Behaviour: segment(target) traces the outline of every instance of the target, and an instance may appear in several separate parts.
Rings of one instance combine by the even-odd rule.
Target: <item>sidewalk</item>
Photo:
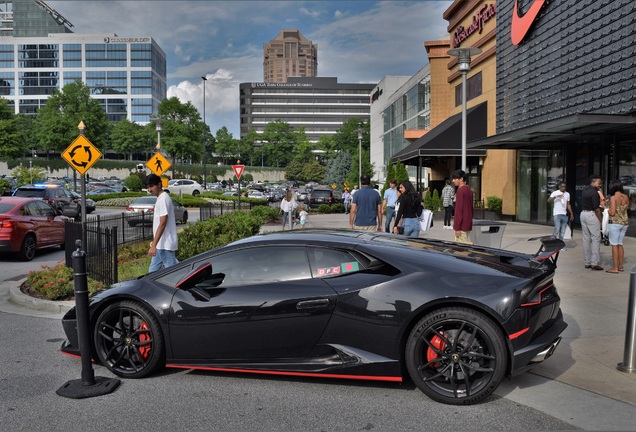
[[[561,300],[561,305],[568,327],[562,335],[563,339],[553,356],[531,370],[532,374],[550,379],[612,399],[636,406],[636,373],[624,373],[616,369],[617,364],[623,362],[630,277],[631,272],[636,276],[636,238],[625,238],[626,271],[619,274],[609,274],[604,271],[595,271],[584,268],[583,254],[579,231],[574,231],[574,239],[566,241],[567,250],[560,253],[555,281]],[[69,302],[48,302],[37,301],[22,294],[19,289],[20,281],[0,282],[0,311],[51,318],[59,318],[75,303]],[[528,241],[529,238],[550,235],[552,231],[551,226],[507,222],[502,241],[502,249],[534,254],[540,246],[539,241]],[[348,228],[348,215],[334,214],[330,215],[310,215],[308,228]],[[452,240],[453,231],[443,230],[441,222],[435,221],[435,225],[425,237]],[[611,266],[611,247],[601,245],[601,265],[606,269]],[[261,232],[280,231],[281,225],[264,225]],[[514,382],[518,387],[523,386],[524,379],[515,378]]]

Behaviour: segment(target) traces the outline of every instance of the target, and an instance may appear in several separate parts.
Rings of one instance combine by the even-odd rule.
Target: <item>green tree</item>
[[[56,89],[53,94],[49,97],[45,106],[39,109],[36,116],[35,136],[41,148],[45,150],[50,150],[61,153],[68,147],[79,134],[78,126],[82,121],[85,126],[85,135],[98,149],[105,150],[107,143],[107,136],[109,125],[107,118],[98,101],[90,97],[90,89],[79,80],[67,85],[62,90]]]
[[[384,191],[390,188],[390,184],[389,184],[391,179],[395,178],[395,168],[393,164],[389,161],[387,165],[386,179],[385,180],[384,186],[381,192],[384,197]]]
[[[264,149],[269,165],[277,167],[286,166],[292,158],[292,152],[296,141],[299,137],[288,124],[280,120],[268,123],[262,135],[265,143]]]
[[[25,142],[23,139],[24,138],[20,132],[20,122],[8,105],[8,100],[0,97],[0,158],[18,158],[23,156],[28,149],[28,144],[30,141]]]
[[[147,129],[140,125],[132,122],[126,119],[115,123],[110,134],[111,146],[117,152],[125,155],[132,161],[132,153],[147,153],[149,150],[149,143],[152,142]]]
[[[351,184],[359,184],[359,159],[358,150],[352,157],[350,169],[349,173],[347,177],[347,181]],[[363,148],[362,153],[362,174],[366,174],[371,177],[374,173],[373,165],[371,164],[370,159],[369,152]]]
[[[234,164],[240,155],[240,150],[239,141],[233,137],[232,133],[228,131],[227,127],[223,126],[221,129],[217,130],[215,140],[215,152],[221,156],[223,165],[225,165],[227,160],[229,160]]]
[[[405,166],[402,164],[400,160],[398,160],[395,165],[394,177],[396,180],[398,184],[406,180],[409,180],[409,176]]]
[[[11,175],[16,179],[18,186],[26,184],[37,183],[46,180],[47,176],[47,172],[43,167],[37,166],[27,167],[21,164],[13,170]]]
[[[202,141],[204,126],[200,115],[196,108],[189,102],[183,104],[176,96],[168,99],[164,99],[159,105],[159,116],[162,120],[161,143],[161,148],[165,150],[173,159],[171,164],[175,166],[176,158],[190,159],[194,162],[198,162],[202,161],[203,147]]]
[[[287,179],[305,182],[310,181],[316,181],[321,182],[325,177],[326,168],[318,161],[314,159],[307,162],[299,159],[294,159],[286,166],[285,174]]]
[[[339,190],[343,190],[345,187],[345,183],[347,180],[347,176],[350,171],[352,158],[348,151],[339,152],[335,158],[329,160],[325,175],[325,181],[329,184],[336,184]]]

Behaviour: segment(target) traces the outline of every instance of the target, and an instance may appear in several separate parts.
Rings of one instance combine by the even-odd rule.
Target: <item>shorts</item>
[[[306,219],[301,219],[300,222],[301,225],[305,225],[306,221]]]
[[[610,245],[622,245],[627,229],[628,225],[616,224],[608,224],[608,237]]]

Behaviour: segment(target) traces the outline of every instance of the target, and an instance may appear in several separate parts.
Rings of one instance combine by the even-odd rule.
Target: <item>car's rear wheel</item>
[[[183,216],[181,222],[182,224],[186,224],[188,221],[188,212],[186,211],[184,211]]]
[[[31,234],[27,234],[23,240],[19,255],[20,260],[29,261],[33,259],[35,254],[36,248],[36,240],[35,235]]]
[[[99,316],[96,322],[94,333],[94,340],[96,353],[102,364],[106,366],[110,371],[119,376],[129,378],[140,378],[148,375],[165,365],[165,344],[160,326],[156,318],[143,306],[133,301],[121,301],[108,306]]]
[[[505,343],[501,332],[489,318],[479,312],[465,308],[451,307],[438,310],[428,314],[418,322],[408,338],[405,353],[408,372],[417,387],[433,400],[446,404],[461,405],[473,404],[481,401],[493,393],[503,379],[507,366]]]
[[[200,193],[200,191],[199,190],[195,190],[192,192],[192,196],[195,197],[199,195]]]

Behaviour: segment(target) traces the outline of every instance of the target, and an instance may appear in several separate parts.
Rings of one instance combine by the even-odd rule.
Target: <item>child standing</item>
[[[306,211],[304,206],[301,206],[299,207],[300,211],[299,213],[301,228],[305,228],[304,227],[307,221],[308,214]]]

